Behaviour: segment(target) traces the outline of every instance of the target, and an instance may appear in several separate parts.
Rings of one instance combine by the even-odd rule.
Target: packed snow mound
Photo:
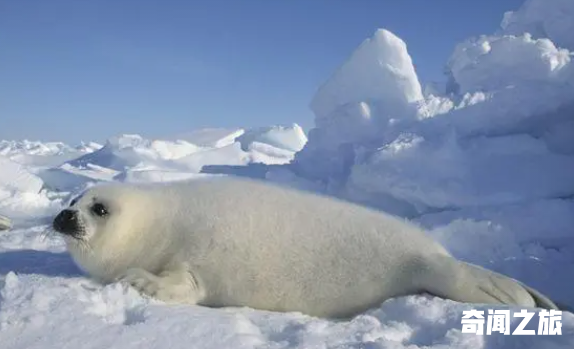
[[[0,215],[4,215],[17,225],[29,220],[36,221],[40,218],[45,216],[54,212],[55,207],[59,206],[57,201],[44,190],[44,184],[43,180],[31,172],[31,169],[21,164],[12,161],[0,155]]]
[[[38,177],[30,172],[22,165],[12,161],[0,155],[0,191],[9,192],[15,191],[19,192],[38,193],[42,189],[43,181]]]
[[[149,151],[149,143],[139,136],[133,135],[127,135],[108,140],[104,146],[99,150],[90,154],[85,155],[67,163],[72,166],[81,168],[86,166],[92,164],[120,171],[138,165],[142,160],[142,158],[154,158],[156,154]]]
[[[12,141],[2,140],[0,143],[0,154],[9,158],[14,161],[24,165],[31,165],[35,167],[42,167],[47,168],[61,165],[65,162],[94,151],[102,147],[95,142],[83,143],[75,147],[66,144],[61,142],[44,142],[24,140],[22,141]]]
[[[181,158],[201,150],[202,148],[188,142],[180,140],[177,140],[174,142],[157,140],[151,141],[150,148],[152,149],[157,153],[159,158],[166,160],[173,160]]]
[[[547,38],[551,40],[559,47],[574,50],[574,20],[574,2],[570,0],[527,0],[517,11],[505,13],[501,26],[504,34],[517,35],[521,35],[525,33],[530,33],[536,38]]]
[[[249,154],[242,150],[240,143],[237,142],[220,148],[213,148],[194,153],[179,159],[177,162],[178,166],[186,171],[197,173],[206,165],[215,165],[244,166],[251,162]]]
[[[457,46],[448,65],[459,88],[458,94],[495,91],[506,88],[519,88],[526,84],[542,84],[551,82],[561,84],[571,80],[574,70],[570,64],[571,56],[569,50],[556,48],[552,41],[546,38],[532,39],[531,35],[527,33],[521,36],[482,36],[477,39],[469,40]]]
[[[251,143],[266,144],[279,149],[283,149],[292,152],[297,152],[301,150],[307,142],[307,138],[302,128],[297,123],[290,126],[277,126],[257,128],[249,130],[237,138],[237,140],[241,145],[243,150],[248,151]]]
[[[450,95],[427,95],[420,103],[411,104],[416,110],[413,118],[397,118],[396,109],[383,107],[388,97],[367,98],[353,104],[342,98],[327,120],[321,110],[315,108],[315,128],[309,132],[309,140],[304,149],[297,154],[293,163],[297,174],[323,183],[326,187],[349,198],[405,216],[415,216],[435,210],[453,209],[478,205],[508,204],[517,202],[574,195],[573,177],[574,173],[574,66],[571,62],[572,53],[564,49],[559,49],[547,38],[534,39],[527,33],[520,36],[484,36],[466,41],[457,46],[448,63]],[[364,61],[378,60],[378,51],[365,51]],[[387,68],[372,64],[370,75],[375,76]],[[363,71],[356,71],[355,78],[369,86]],[[331,78],[327,84],[339,83],[341,89],[347,88],[346,82]],[[357,59],[355,53],[342,67],[351,65]],[[313,100],[321,99],[324,92],[322,87]],[[389,93],[394,100],[398,90],[392,88]],[[403,98],[409,99],[411,95],[407,89]],[[342,75],[338,70],[333,77]]]
[[[84,142],[82,141],[79,145],[75,147],[75,149],[81,152],[86,153],[90,153],[100,149],[104,146],[100,144],[95,142]]]
[[[10,219],[14,225],[12,229],[16,230],[25,227],[37,226],[39,224],[50,223],[56,213],[62,208],[61,197],[64,195],[56,194],[43,190],[38,193],[26,192],[12,192],[9,196],[5,196],[0,188],[0,214],[4,215]],[[42,231],[47,232],[47,225]],[[24,238],[20,236],[20,241]],[[0,286],[1,284],[1,274],[0,276]],[[41,236],[36,237],[41,239]]]
[[[246,165],[253,162],[276,164],[282,164],[290,162],[293,158],[295,153],[303,147],[307,140],[306,136],[300,126],[295,124],[289,127],[281,126],[269,127],[245,131],[237,130],[232,132],[219,129],[208,129],[195,131],[169,139],[159,140],[146,139],[138,135],[123,135],[109,139],[101,149],[72,160],[66,164],[75,168],[86,168],[86,166],[93,165],[121,172],[128,172],[136,168],[157,168],[168,169],[178,172],[199,173],[204,165],[227,165],[231,166]],[[200,144],[190,143],[190,139]]]
[[[294,157],[294,152],[281,148],[274,147],[266,143],[253,142],[248,144],[247,149],[250,159],[250,163],[263,164],[274,165],[287,164],[291,162]]]
[[[38,175],[44,182],[44,186],[54,191],[61,191],[76,192],[89,185],[101,182],[107,182],[111,181],[120,173],[119,171],[103,167],[92,164],[88,164],[82,168],[77,168],[69,164],[64,164],[58,167],[45,169],[38,171]]]
[[[352,54],[349,58],[317,91],[311,102],[311,108],[315,114],[315,128],[309,132],[309,140],[303,150],[296,155],[294,162],[302,165],[297,168],[301,175],[311,178],[323,180],[327,177],[335,178],[347,175],[353,144],[367,144],[380,143],[382,139],[396,136],[393,130],[389,136],[386,132],[428,116],[428,111],[423,108],[424,96],[410,56],[405,43],[390,31],[381,29],[375,32],[372,38],[365,40]],[[436,108],[444,108],[444,103],[437,100]]]
[[[56,155],[74,150],[75,149],[66,144],[61,142],[44,142],[24,140],[22,141],[18,141],[0,140],[0,155],[10,156],[24,153],[28,155],[40,155],[44,156],[49,155]]]
[[[390,31],[381,29],[376,32],[373,37],[364,41],[355,51],[350,58],[318,91],[311,102],[311,107],[317,118],[327,118],[342,105],[367,101],[373,99],[378,101],[398,117],[402,116],[406,107],[410,104],[423,100],[422,90],[415,71],[411,58],[408,53],[406,44]]]
[[[448,138],[441,141],[428,141],[418,136],[404,135],[373,153],[367,160],[354,166],[348,182],[349,188],[369,192],[371,196],[388,195],[415,206],[418,212],[425,212],[430,210],[516,203],[544,198],[565,197],[574,194],[574,157],[549,152],[543,141],[524,134],[496,137],[479,137],[464,141]]]
[[[410,104],[415,107],[402,114],[387,106],[387,97],[351,99],[347,96],[327,104],[335,106],[327,114],[323,110],[315,108],[315,128],[310,131],[308,144],[296,155],[292,168],[295,173],[320,185],[328,193],[418,221],[455,256],[512,276],[542,291],[555,300],[573,307],[574,229],[573,211],[574,195],[574,69],[570,44],[556,44],[551,36],[538,33],[504,32],[472,38],[458,45],[447,63],[447,82],[431,86],[422,101]],[[560,7],[560,1],[527,1],[525,7],[537,3],[541,6]],[[571,266],[561,275],[556,278],[555,266],[565,264]],[[376,76],[383,68],[372,64],[370,74]],[[574,15],[568,15],[568,26],[574,25]],[[370,81],[361,78],[363,71],[356,74],[357,81]],[[340,90],[348,87],[345,82],[338,81]],[[391,89],[390,96],[395,100],[397,91]],[[373,61],[377,58],[376,52],[371,52]],[[321,88],[316,94],[323,98]]]
[[[182,158],[199,150],[198,146],[181,140],[175,141],[152,140],[146,139],[138,135],[122,135],[108,140],[104,147],[99,150],[81,157],[68,163],[75,167],[84,167],[89,164],[95,165],[121,171],[143,164],[153,164],[158,165],[162,162]]]
[[[227,146],[235,142],[237,137],[241,136],[246,131],[242,129],[210,128],[205,128],[177,135],[174,139],[183,140],[205,148],[219,148]]]

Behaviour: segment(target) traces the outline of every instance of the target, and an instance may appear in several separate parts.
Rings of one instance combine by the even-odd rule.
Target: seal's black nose
[[[55,218],[53,222],[53,228],[60,233],[72,235],[78,231],[77,214],[75,210],[65,209],[60,212]]]

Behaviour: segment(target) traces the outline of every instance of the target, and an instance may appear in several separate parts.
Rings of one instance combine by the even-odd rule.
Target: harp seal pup
[[[502,304],[557,309],[556,305],[542,294],[511,278],[455,259],[437,242],[416,226],[396,217],[341,200],[255,180],[229,177],[216,177],[189,181],[147,184],[110,183],[90,188],[55,217],[52,227],[64,236],[69,252],[80,268],[102,283],[121,281],[127,283],[144,294],[168,303],[194,304],[212,307],[242,307],[281,312],[299,312],[317,317],[348,318],[379,305],[391,297],[425,293],[460,302]]]

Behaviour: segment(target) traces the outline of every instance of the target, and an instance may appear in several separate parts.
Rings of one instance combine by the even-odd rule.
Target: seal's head
[[[63,235],[67,242],[74,242],[89,241],[97,232],[99,227],[103,227],[113,218],[112,211],[113,202],[104,197],[95,194],[94,190],[88,190],[87,192],[73,199],[70,203],[69,207],[61,211],[54,219],[52,223],[53,229]]]
[[[142,220],[142,215],[146,215],[149,211],[143,191],[134,186],[113,184],[92,187],[71,201],[69,207],[61,211],[54,219],[52,223],[53,229],[64,236],[67,242],[89,242],[93,246],[99,239],[116,240],[123,235],[128,235],[135,223]]]
[[[75,199],[53,219],[52,226],[54,230],[64,237],[68,250],[76,262],[85,270],[102,278],[111,277],[111,269],[120,268],[122,263],[135,263],[134,261],[144,258],[143,253],[147,248],[146,243],[154,240],[143,237],[149,231],[148,226],[153,222],[154,212],[158,209],[148,191],[134,185],[114,183],[94,186]]]

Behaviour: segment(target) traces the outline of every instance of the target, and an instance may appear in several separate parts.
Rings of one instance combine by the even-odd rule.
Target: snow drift
[[[12,141],[2,140],[0,143],[0,154],[18,163],[25,165],[30,165],[33,167],[42,167],[47,168],[56,166],[85,154],[90,153],[102,147],[96,142],[82,143],[74,147],[60,142],[47,142],[47,143],[24,140],[25,141]]]
[[[2,156],[0,156],[0,189],[8,191],[17,191],[34,193],[38,193],[41,189],[43,185],[42,180],[32,173],[25,167]]]
[[[516,12],[506,14],[501,29],[493,34],[468,39],[456,46],[448,62],[444,84],[435,84],[421,97],[420,85],[405,44],[400,39],[386,31],[377,31],[370,40],[366,40],[317,92],[310,105],[315,114],[315,126],[304,149],[297,153],[292,165],[293,172],[320,185],[326,192],[421,222],[455,255],[529,282],[563,303],[574,305],[574,222],[570,218],[574,194],[574,72],[571,29],[574,24],[574,1],[530,1]],[[552,273],[557,267],[563,275]],[[516,224],[519,219],[531,224]],[[569,267],[558,267],[565,262]]]
[[[574,3],[569,0],[526,0],[524,5],[517,11],[505,13],[502,23],[502,33],[512,35],[520,35],[527,32],[536,38],[547,38],[560,47],[574,51],[574,38],[572,34],[574,31]]]
[[[423,95],[405,44],[387,31],[377,31],[373,38],[364,42],[316,94],[311,104],[316,116],[316,127],[309,132],[309,141],[304,149],[297,154],[294,162],[297,173],[305,177],[320,181],[349,197],[407,216],[414,216],[438,210],[511,203],[574,195],[573,129],[574,97],[574,66],[571,62],[572,55],[567,49],[556,47],[550,39],[542,37],[535,39],[528,33],[518,31],[520,19],[540,2],[528,1],[518,14],[506,14],[505,26],[512,21],[515,35],[505,33],[469,39],[456,47],[448,63],[448,88],[440,95]],[[561,8],[561,2],[553,2],[551,6],[545,2],[547,8]]]
[[[307,139],[300,125],[294,124],[290,126],[277,126],[245,130],[209,129],[198,130],[160,140],[150,140],[139,135],[127,134],[111,138],[99,149],[66,162],[60,166],[45,169],[39,173],[49,187],[61,190],[75,190],[88,183],[113,180],[142,182],[143,181],[162,181],[181,180],[196,177],[206,165],[213,166],[245,166],[251,164],[286,164],[292,160],[295,153],[303,147]]]
[[[128,181],[139,182],[180,180],[209,175],[201,172],[250,174],[279,184],[328,193],[410,218],[426,228],[456,256],[516,278],[549,295],[553,299],[574,309],[574,77],[572,60],[574,17],[573,0],[528,0],[515,12],[505,14],[501,28],[496,33],[466,40],[455,47],[447,66],[445,81],[422,90],[405,43],[387,30],[377,30],[372,38],[366,40],[315,94],[310,107],[315,113],[315,126],[306,137],[298,126],[245,129],[203,129],[160,140],[149,140],[137,135],[124,135],[111,139],[103,146],[70,147],[60,144],[0,142],[0,212],[14,219],[14,229],[0,234],[0,341],[2,349],[79,347],[148,348],[263,348],[449,348],[466,349],[570,348],[574,347],[574,314],[563,312],[561,336],[508,336],[497,333],[481,336],[461,333],[462,310],[489,310],[483,305],[463,304],[424,295],[392,298],[379,307],[347,321],[310,318],[297,313],[282,314],[246,309],[211,309],[198,306],[169,306],[144,298],[118,284],[102,286],[84,277],[67,256],[61,239],[46,233],[50,217],[85,187],[101,181]],[[526,328],[536,330],[539,322],[535,316]],[[512,331],[518,326],[519,318],[509,321]]]

